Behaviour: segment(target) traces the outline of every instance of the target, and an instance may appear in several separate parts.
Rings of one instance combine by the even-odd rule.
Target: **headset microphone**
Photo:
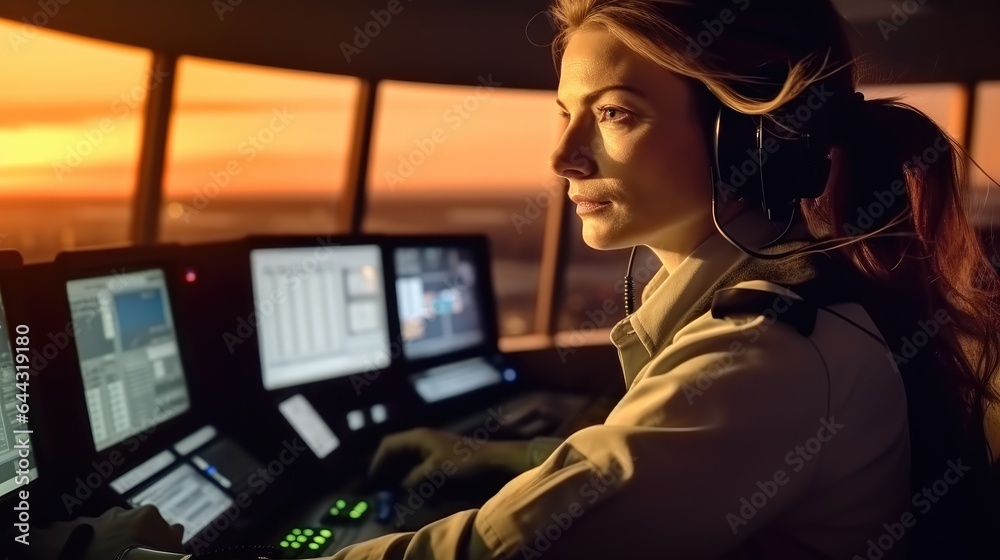
[[[624,297],[625,313],[627,317],[634,312],[634,288],[632,276],[632,268],[637,248],[637,246],[633,246],[627,268],[624,287]]]

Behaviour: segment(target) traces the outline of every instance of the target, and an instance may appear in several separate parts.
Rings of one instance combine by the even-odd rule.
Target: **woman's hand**
[[[171,552],[183,552],[182,542],[183,526],[167,524],[154,506],[143,506],[135,509],[111,508],[98,517],[80,517],[68,522],[58,522],[32,533],[29,547],[16,546],[12,558],[30,560],[55,560],[60,557],[77,558],[84,560],[111,560],[122,550],[132,545],[140,545],[148,548]]]
[[[527,453],[528,443],[519,441],[485,442],[460,437],[451,433],[423,427],[385,436],[376,452],[369,470],[369,477],[373,480],[390,484],[398,484],[405,488],[414,487],[439,472],[449,477],[468,478],[498,474],[514,476],[528,469]]]
[[[181,525],[171,525],[165,521],[154,506],[146,505],[135,509],[127,510],[119,507],[111,508],[96,518],[81,518],[76,521],[89,523],[94,529],[94,539],[85,550],[83,558],[87,560],[108,560],[113,558],[123,549],[134,544],[168,552],[183,552],[182,541],[183,529]]]

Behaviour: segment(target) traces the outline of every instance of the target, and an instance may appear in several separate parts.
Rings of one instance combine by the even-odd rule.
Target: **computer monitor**
[[[102,451],[136,434],[180,415],[190,408],[190,397],[179,350],[167,281],[162,267],[132,272],[67,280],[66,286],[90,426],[96,451]]]
[[[16,364],[10,338],[32,333],[18,329],[12,335],[7,319],[7,313],[0,297],[0,407],[2,407],[0,437],[0,498],[38,478],[38,474],[30,441],[29,426],[24,423],[28,416],[21,411],[30,410],[30,406],[26,407],[30,393],[30,380],[26,362]]]
[[[395,282],[398,312],[403,343],[403,352],[406,359],[414,360],[445,355],[480,345],[486,340],[484,325],[484,307],[481,300],[475,253],[471,247],[436,246],[400,247],[395,248]]]
[[[391,358],[381,250],[376,244],[315,247],[278,247],[258,248],[250,250],[251,276],[263,386],[268,391],[383,369],[390,364]]]

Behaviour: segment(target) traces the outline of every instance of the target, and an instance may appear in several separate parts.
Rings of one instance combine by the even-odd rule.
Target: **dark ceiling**
[[[552,32],[543,15],[549,0],[219,0],[1,0],[0,17],[20,21],[33,19],[49,28],[172,53],[372,78],[473,85],[479,76],[489,77],[507,87],[555,89],[556,77],[547,45]],[[855,27],[853,35],[858,48],[869,55],[877,70],[864,81],[893,82],[923,82],[1000,80],[1000,59],[995,39],[1000,32],[1000,1],[991,0],[833,0]],[[357,26],[362,28],[372,20],[371,10],[383,10],[393,1],[402,9],[385,25],[372,25],[379,33],[366,45],[345,57],[342,44],[353,44]],[[904,7],[918,7],[907,23],[884,39],[878,22]],[[54,15],[47,15],[41,6],[47,4]]]

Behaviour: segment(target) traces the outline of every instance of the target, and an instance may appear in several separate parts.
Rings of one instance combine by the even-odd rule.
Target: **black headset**
[[[772,223],[785,223],[784,231],[764,248],[778,244],[792,228],[800,200],[819,197],[824,191],[831,172],[829,128],[825,123],[831,118],[821,113],[836,114],[837,106],[858,98],[845,99],[842,94],[820,99],[811,91],[804,92],[785,106],[791,106],[769,116],[743,114],[722,103],[701,85],[700,108],[705,118],[707,147],[711,158],[711,172],[713,193],[712,212],[717,230],[729,242],[755,258],[774,260],[788,256],[764,254],[746,247],[727,233],[718,221],[719,201],[725,202],[734,199],[757,205]],[[773,87],[786,81],[787,65],[770,64],[760,70]],[[635,252],[633,247],[625,278],[625,304],[626,316],[634,311],[633,283],[631,273]],[[774,93],[749,88],[741,93],[760,99]]]
[[[788,117],[777,116],[770,118],[759,115],[745,115],[721,104],[710,126],[713,186],[716,196],[726,200],[733,198],[759,204],[762,210],[772,222],[784,222],[792,219],[800,199],[817,197],[824,191],[831,169],[827,143],[817,140],[808,120],[798,120],[794,112]],[[809,104],[800,106],[810,111]]]
[[[778,260],[800,251],[781,254],[765,254],[746,247],[730,236],[721,226],[718,219],[719,199],[725,202],[732,198],[757,205],[772,223],[786,222],[785,230],[774,240],[762,247],[767,248],[781,242],[794,225],[797,211],[802,200],[816,198],[823,194],[832,172],[831,147],[840,139],[858,134],[856,124],[861,115],[864,94],[857,92],[846,93],[835,85],[832,92],[826,89],[830,84],[819,82],[768,116],[742,114],[728,107],[705,90],[701,100],[703,113],[707,112],[708,150],[712,160],[710,170],[713,188],[712,213],[716,228],[726,240],[746,253],[761,260]],[[761,97],[760,90],[752,90],[756,98]]]

